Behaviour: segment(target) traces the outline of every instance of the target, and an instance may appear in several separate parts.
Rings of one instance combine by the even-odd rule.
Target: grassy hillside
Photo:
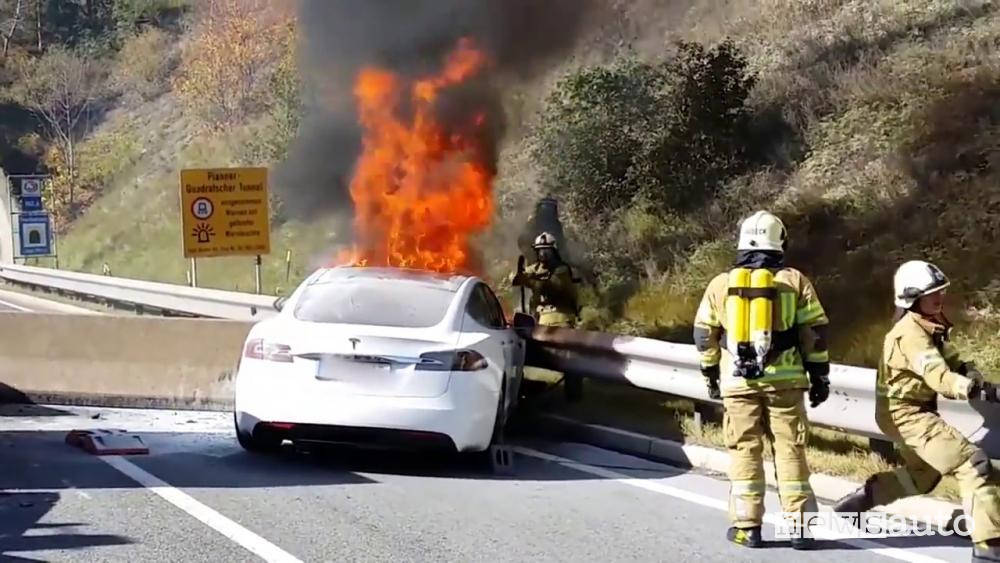
[[[672,41],[680,39],[714,46],[728,36],[741,51],[757,79],[746,103],[752,117],[752,129],[738,141],[754,148],[753,164],[724,181],[710,197],[686,210],[644,206],[639,199],[596,216],[566,203],[563,207],[575,254],[596,270],[598,280],[585,313],[586,326],[685,341],[703,284],[731,260],[738,219],[762,206],[780,213],[791,231],[790,260],[814,279],[833,320],[832,351],[837,362],[871,365],[890,313],[891,272],[904,259],[925,258],[937,261],[954,280],[954,318],[961,326],[960,342],[990,369],[1000,369],[996,284],[999,247],[996,243],[1000,142],[1000,23],[994,3],[969,0],[734,0],[729,2],[641,0],[616,9],[617,17],[594,28],[575,54],[535,82],[512,84],[505,101],[511,126],[502,148],[496,195],[500,211],[494,230],[482,240],[492,277],[499,280],[517,257],[515,239],[535,199],[551,188],[548,172],[531,154],[548,107],[546,100],[563,76],[584,66],[616,65],[626,56],[645,62],[663,59]],[[109,160],[97,197],[60,240],[61,267],[99,273],[106,262],[113,274],[185,283],[188,263],[181,257],[176,173],[182,167],[261,161],[247,156],[247,148],[272,126],[274,116],[257,107],[222,129],[206,130],[171,78],[163,92],[144,100],[116,105],[86,139],[95,161]],[[272,255],[265,258],[265,289],[287,288],[330,255],[342,224],[331,217],[302,222],[287,216],[276,221]],[[200,285],[245,290],[253,288],[251,259],[212,259],[199,261]],[[170,39],[177,50],[196,37],[197,25],[190,25]],[[285,280],[285,249],[293,250],[292,274]],[[265,164],[277,164],[283,154],[277,150]]]

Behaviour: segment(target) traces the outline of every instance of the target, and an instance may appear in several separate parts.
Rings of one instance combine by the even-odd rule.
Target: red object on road
[[[116,429],[99,429],[95,430],[71,430],[64,439],[67,444],[80,448],[89,453],[96,455],[137,455],[148,454],[149,450],[139,435],[129,433],[124,430]]]

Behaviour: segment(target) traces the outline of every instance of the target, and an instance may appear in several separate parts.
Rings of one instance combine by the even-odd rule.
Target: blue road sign
[[[38,197],[21,197],[21,207],[22,211],[29,212],[38,211],[42,211],[43,209],[42,199]]]
[[[28,215],[19,215],[20,256],[43,256],[52,254],[52,241],[49,217],[48,213],[37,213]]]
[[[23,211],[40,211],[43,209],[42,200],[42,188],[43,178],[39,177],[31,177],[27,178],[22,178],[20,182],[20,192],[21,206]]]

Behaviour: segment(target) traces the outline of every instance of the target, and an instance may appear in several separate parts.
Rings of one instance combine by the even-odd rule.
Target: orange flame
[[[363,147],[350,188],[355,210],[355,243],[353,248],[341,253],[336,262],[367,266],[385,266],[412,268],[442,272],[466,272],[476,268],[470,238],[488,226],[493,213],[492,186],[493,174],[481,141],[487,121],[485,111],[473,111],[448,128],[435,115],[435,104],[444,90],[467,81],[485,68],[488,59],[467,39],[463,39],[447,58],[441,73],[408,84],[396,74],[376,68],[363,68],[357,78],[354,92],[359,104],[360,122],[364,129]],[[409,109],[409,119],[400,118],[404,109]]]

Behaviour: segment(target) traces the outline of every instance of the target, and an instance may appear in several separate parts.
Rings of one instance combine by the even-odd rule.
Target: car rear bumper
[[[447,392],[437,397],[395,397],[346,394],[340,391],[310,384],[305,387],[256,370],[250,372],[241,370],[236,382],[235,405],[239,427],[246,432],[284,432],[282,436],[294,440],[298,439],[392,447],[424,446],[443,447],[460,451],[479,451],[488,447],[492,433],[498,397],[484,375],[465,374],[453,377]]]

